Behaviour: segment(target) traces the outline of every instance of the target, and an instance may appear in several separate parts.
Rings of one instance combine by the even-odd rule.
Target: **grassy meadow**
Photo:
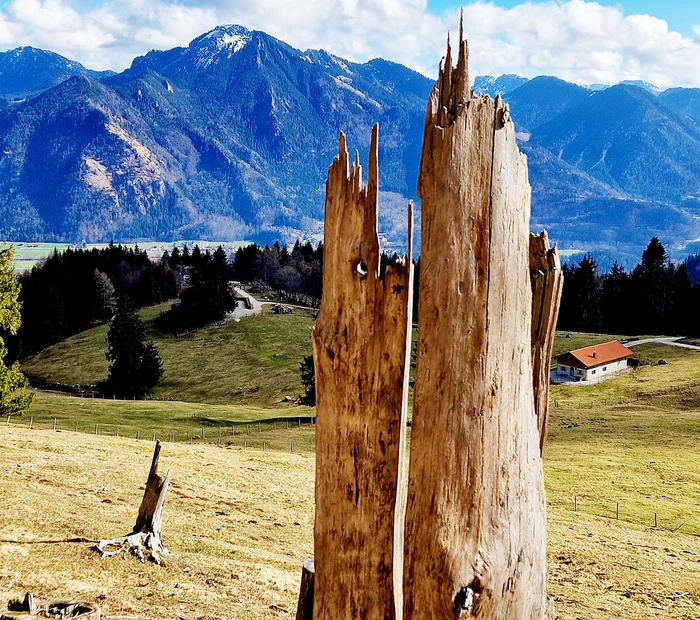
[[[313,322],[311,312],[296,309],[294,315],[270,315],[267,306],[263,315],[178,335],[159,331],[157,317],[170,306],[163,304],[141,312],[150,337],[158,348],[164,364],[165,376],[152,395],[155,399],[172,399],[186,402],[254,406],[270,408],[288,408],[304,390],[300,380],[299,364],[311,351],[310,333]],[[108,364],[105,357],[107,326],[103,325],[76,335],[21,362],[23,371],[30,377],[49,383],[92,385],[107,378]],[[283,404],[284,396],[290,396],[292,403]]]
[[[570,332],[560,331],[556,333],[553,348],[553,358],[563,353],[587,346],[599,344],[615,339],[619,340],[625,338],[622,336],[618,336],[602,334],[593,334],[577,332]]]
[[[253,619],[294,617],[301,562],[312,554],[314,461],[312,452],[267,451],[215,443],[165,443],[161,456],[162,467],[171,469],[172,480],[165,506],[163,528],[166,543],[173,554],[166,567],[139,564],[135,558],[102,560],[91,548],[97,540],[126,534],[134,523],[152,450],[152,442],[63,431],[59,432],[0,425],[0,486],[11,500],[0,503],[0,599],[17,597],[30,590],[40,597],[83,598],[98,602],[108,618],[230,618]],[[545,459],[548,512],[549,592],[560,620],[622,618],[634,620],[651,617],[694,620],[700,615],[700,466],[697,458],[698,414],[670,420],[659,443],[659,426],[651,410],[628,417],[613,408],[607,411],[580,409],[562,416],[562,409],[554,411]],[[620,520],[615,520],[614,502],[621,503]],[[573,512],[573,495],[579,495],[578,512]],[[659,514],[658,529],[651,520],[654,510]]]
[[[155,319],[164,307],[145,310],[143,316],[165,362],[166,378],[154,395],[160,400],[132,401],[81,399],[54,392],[39,392],[33,410],[34,428],[29,430],[27,417],[0,426],[0,489],[13,500],[0,503],[0,600],[32,590],[39,596],[79,596],[98,601],[109,618],[275,618],[294,617],[301,562],[312,553],[314,450],[314,426],[253,425],[248,436],[240,422],[313,415],[313,410],[281,401],[301,392],[298,363],[310,350],[309,333],[313,319],[309,314],[253,317],[177,337],[159,332]],[[700,619],[700,352],[657,344],[635,346],[635,357],[648,363],[633,372],[594,386],[552,386],[549,431],[544,461],[548,508],[549,588],[559,620],[621,618],[633,620],[652,617],[686,620]],[[165,569],[116,558],[101,561],[86,541],[125,534],[132,527],[152,452],[151,433],[166,441],[173,432],[177,442],[165,444],[160,461],[174,473],[164,511],[164,537],[174,555]],[[23,362],[26,372],[50,382],[91,384],[105,377],[104,326],[78,335]],[[611,336],[560,333],[554,342],[557,352],[605,341]],[[217,447],[219,426],[223,429],[221,448]],[[199,437],[189,446],[186,433]],[[51,430],[56,417],[59,433]],[[82,433],[73,433],[76,420]]]

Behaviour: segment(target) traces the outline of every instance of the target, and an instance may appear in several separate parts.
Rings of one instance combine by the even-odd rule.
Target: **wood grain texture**
[[[316,377],[316,472],[314,620],[369,619],[395,619],[396,595],[400,600],[401,566],[397,568],[398,580],[394,578],[395,545],[401,555],[402,511],[395,508],[405,441],[408,344],[411,326],[411,260],[389,266],[383,279],[379,279],[379,245],[377,235],[378,127],[372,133],[368,181],[363,187],[358,157],[350,168],[344,134],[340,136],[339,152],[329,169],[326,191],[323,296],[312,338]]]
[[[474,96],[469,89],[468,49],[460,34],[458,65],[453,69],[450,47],[428,103],[418,186],[422,209],[422,233],[418,339],[405,537],[404,616],[407,620],[469,617],[508,620],[542,619],[547,615],[545,537],[546,517],[539,427],[535,411],[531,345],[532,295],[529,254],[530,191],[525,158],[519,153],[507,108],[500,100]]]
[[[556,247],[550,248],[547,232],[543,231],[536,235],[530,234],[530,269],[533,295],[531,340],[532,344],[533,385],[535,404],[535,411],[538,422],[540,441],[540,454],[543,454],[547,431],[550,372],[550,363],[553,349],[556,326],[563,287],[563,275],[560,265],[560,261]]]

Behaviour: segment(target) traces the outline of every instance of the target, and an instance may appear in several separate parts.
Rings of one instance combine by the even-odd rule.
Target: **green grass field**
[[[684,410],[700,408],[700,397],[696,394],[700,379],[700,352],[661,344],[650,343],[633,347],[634,358],[646,361],[649,365],[640,367],[628,374],[609,380],[597,385],[555,385],[550,389],[550,398],[562,406],[590,408],[615,403],[629,409],[644,407],[649,398],[654,397],[654,403],[662,404],[665,410]],[[668,361],[666,365],[657,365],[660,359]]]
[[[273,315],[269,313],[177,336],[159,331],[156,319],[170,304],[164,304],[140,312],[149,332],[159,349],[164,362],[165,378],[148,400],[120,401],[73,397],[61,392],[39,391],[29,416],[37,428],[52,428],[55,418],[58,429],[94,432],[95,428],[102,434],[146,438],[157,437],[163,440],[185,441],[192,436],[201,436],[203,426],[206,442],[217,442],[219,426],[225,443],[261,448],[264,442],[269,449],[289,450],[291,441],[295,441],[295,450],[313,451],[313,430],[307,428],[314,409],[295,406],[297,396],[303,392],[298,364],[304,356],[310,354],[310,331],[313,321],[310,312],[300,311],[293,315]],[[81,333],[23,361],[23,369],[29,376],[50,384],[92,385],[107,377],[108,367],[104,353],[108,326],[101,326]],[[260,428],[255,423],[247,429],[240,423],[264,420]],[[272,422],[276,418],[290,418],[290,422]],[[26,415],[19,423],[27,425],[29,419]],[[286,395],[292,397],[290,402],[282,402]],[[301,417],[302,429],[297,426]]]
[[[226,446],[243,447],[244,443],[251,449],[261,449],[264,442],[269,449],[286,451],[290,449],[290,442],[294,441],[295,451],[314,451],[313,419],[314,409],[306,407],[275,409],[235,405],[216,405],[175,401],[124,401],[74,397],[63,393],[39,391],[29,414],[13,420],[11,425],[26,427],[31,423],[35,429],[53,429],[54,419],[58,431],[80,432],[105,436],[117,436],[151,440],[154,436],[161,441],[187,442],[191,438],[194,443],[217,443],[221,430],[221,441]]]
[[[580,348],[613,340],[619,340],[624,337],[618,336],[602,334],[593,334],[577,332],[558,331],[556,334],[553,349],[553,358],[563,353]]]
[[[603,516],[616,516],[616,504],[621,503],[621,519],[652,524],[654,512],[665,527],[700,533],[700,470],[693,462],[700,446],[700,352],[657,344],[635,346],[635,357],[649,363],[629,374],[592,386],[560,385],[551,388],[550,433],[547,448],[547,480],[551,504],[572,507],[575,494],[581,511]],[[260,315],[176,337],[158,330],[156,319],[165,306],[143,310],[142,315],[162,355],[166,370],[165,381],[155,390],[154,401],[125,402],[70,398],[64,394],[40,392],[32,413],[37,423],[47,428],[55,417],[60,428],[73,429],[77,421],[80,429],[92,433],[96,423],[101,433],[148,436],[169,438],[171,432],[179,442],[206,429],[208,441],[216,441],[219,425],[230,442],[231,424],[285,416],[308,417],[314,410],[280,402],[286,394],[295,397],[302,391],[298,363],[310,350],[311,314],[299,313],[289,316]],[[105,325],[77,335],[23,362],[26,373],[49,382],[92,384],[106,377],[107,365],[104,355]],[[612,336],[558,332],[554,349],[560,351],[609,340]],[[276,437],[269,422],[259,435],[254,424],[252,438],[239,436],[239,440],[269,442]],[[313,449],[313,432],[296,429],[302,449]],[[669,364],[655,365],[663,357]]]
[[[169,305],[165,304],[141,312],[149,333],[159,350],[164,363],[165,377],[152,396],[158,399],[172,399],[193,403],[247,405],[271,408],[289,408],[303,391],[299,367],[301,360],[311,352],[310,331],[314,321],[310,312],[299,310],[293,315],[275,315],[265,314],[177,336],[158,330],[156,319]],[[108,366],[105,356],[107,326],[100,326],[72,337],[22,362],[23,370],[28,376],[49,383],[92,385],[107,378]],[[288,404],[281,402],[288,395],[293,401]]]

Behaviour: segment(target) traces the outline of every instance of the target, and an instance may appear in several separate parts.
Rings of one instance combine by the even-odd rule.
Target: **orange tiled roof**
[[[572,365],[583,368],[592,368],[628,357],[634,353],[631,350],[616,340],[605,343],[580,348],[558,356],[558,361],[565,364]]]

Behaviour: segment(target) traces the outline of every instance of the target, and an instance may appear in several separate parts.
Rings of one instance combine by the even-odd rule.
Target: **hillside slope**
[[[293,315],[272,315],[268,313],[176,336],[160,331],[157,321],[159,314],[167,305],[147,309],[142,312],[149,336],[158,348],[164,364],[165,376],[152,395],[157,399],[170,399],[192,403],[247,405],[269,408],[293,407],[294,403],[283,403],[284,396],[289,396],[294,402],[303,391],[299,367],[303,357],[311,354],[310,331],[314,320],[308,312],[299,310]],[[107,378],[108,366],[105,358],[107,326],[101,326],[76,335],[22,361],[22,369],[36,384],[93,385]]]
[[[207,444],[164,443],[160,466],[170,469],[172,477],[163,512],[163,538],[172,553],[166,568],[118,557],[101,560],[92,548],[97,540],[126,534],[132,528],[153,448],[151,441],[28,428],[14,424],[0,427],[0,489],[14,500],[0,503],[0,602],[32,592],[38,598],[84,599],[99,603],[105,616],[162,619],[180,618],[262,620],[284,617],[296,606],[301,563],[312,554],[314,461],[312,453],[291,454],[280,445],[275,451],[234,444],[217,449],[215,436]],[[687,620],[700,614],[700,515],[697,508],[700,471],[693,449],[700,422],[697,411],[616,405],[553,408],[545,460],[549,585],[558,619],[608,620],[612,615],[629,620],[648,619],[650,607],[667,620]],[[292,437],[304,430],[277,431],[279,436]],[[620,519],[615,519],[615,503],[620,505]],[[578,512],[573,512],[573,496],[577,497]],[[656,511],[659,527],[652,527]]]
[[[691,196],[700,196],[700,127],[693,121],[680,115],[660,98],[638,87],[619,85],[591,95],[573,109],[537,126],[531,137],[530,141],[558,155],[561,159],[603,182],[635,198],[659,200],[677,203]]]

